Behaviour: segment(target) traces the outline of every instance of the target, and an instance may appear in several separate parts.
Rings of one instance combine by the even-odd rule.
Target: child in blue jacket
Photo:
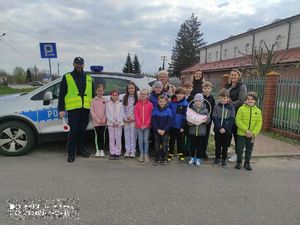
[[[169,103],[169,107],[172,111],[172,122],[170,130],[169,151],[168,157],[167,160],[170,161],[173,159],[174,154],[175,140],[177,143],[177,155],[179,159],[179,160],[184,161],[183,147],[184,135],[184,130],[186,122],[186,113],[188,105],[188,103],[185,97],[185,92],[183,88],[178,88],[175,92],[175,96],[172,97],[172,101]]]
[[[158,106],[155,107],[152,112],[151,123],[154,134],[155,158],[154,165],[156,165],[160,162],[162,165],[166,165],[166,160],[167,144],[169,137],[169,131],[172,121],[172,112],[167,103],[168,100],[166,96],[160,95],[158,98]],[[159,147],[162,146],[162,148]]]

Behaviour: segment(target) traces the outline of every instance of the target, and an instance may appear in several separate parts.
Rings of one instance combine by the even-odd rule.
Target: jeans
[[[167,149],[167,145],[169,137],[169,135],[170,134],[166,133],[162,136],[156,132],[154,134],[155,155],[155,161],[159,161],[161,158],[161,161],[165,161]],[[160,148],[160,145],[162,145],[162,148]]]
[[[150,128],[146,128],[144,129],[137,129],[138,142],[139,146],[140,154],[142,155],[146,155],[148,154],[149,146],[149,138]]]

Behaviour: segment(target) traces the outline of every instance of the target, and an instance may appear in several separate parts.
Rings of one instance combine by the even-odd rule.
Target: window
[[[104,77],[94,77],[94,86],[95,88],[100,84],[104,84],[102,85],[106,88],[105,89],[104,95],[110,95],[110,94],[113,89],[117,89],[121,95],[126,93],[127,85],[130,81],[125,79],[121,79]]]
[[[248,42],[245,46],[245,53],[248,54],[249,54],[249,48],[250,44]]]
[[[238,47],[236,45],[234,48],[234,57],[237,57],[238,53]]]
[[[60,84],[60,83],[61,82],[57,83],[40,92],[32,97],[31,100],[43,100],[44,94],[47,92],[52,92],[53,95],[53,99],[57,99],[59,98]]]
[[[259,45],[259,49],[263,49],[264,47],[264,40],[262,40],[264,39],[260,40]]]
[[[224,60],[226,58],[228,50],[226,48],[224,51]]]

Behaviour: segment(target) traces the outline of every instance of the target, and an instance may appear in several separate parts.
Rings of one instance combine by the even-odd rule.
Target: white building
[[[270,24],[255,29],[251,28],[245,32],[205,46],[200,49],[200,63],[183,70],[182,74],[186,76],[192,74],[194,70],[201,69],[209,77],[215,77],[225,73],[234,68],[238,68],[242,66],[249,66],[250,61],[240,60],[248,55],[253,55],[254,49],[265,48],[264,44],[265,42],[269,50],[273,44],[277,43],[274,48],[274,50],[279,51],[284,50],[287,55],[282,62],[287,63],[300,62],[300,14],[294,16],[284,19],[276,19]]]

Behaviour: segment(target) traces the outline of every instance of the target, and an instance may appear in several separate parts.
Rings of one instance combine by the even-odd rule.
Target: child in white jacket
[[[106,109],[106,113],[107,123],[109,134],[109,139],[110,159],[113,160],[118,160],[121,154],[121,147],[122,127],[124,123],[123,120],[123,106],[119,99],[119,93],[115,88],[113,91],[112,89],[110,101],[107,102]]]

